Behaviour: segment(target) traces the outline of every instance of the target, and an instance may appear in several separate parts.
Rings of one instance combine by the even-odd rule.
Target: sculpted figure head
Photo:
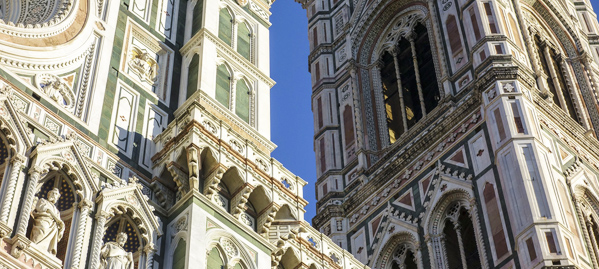
[[[47,193],[47,200],[52,203],[56,203],[60,197],[60,194],[59,189],[55,188],[51,190]]]
[[[126,233],[122,232],[118,234],[116,240],[119,246],[123,247],[126,242],[127,242],[127,238],[128,238]]]

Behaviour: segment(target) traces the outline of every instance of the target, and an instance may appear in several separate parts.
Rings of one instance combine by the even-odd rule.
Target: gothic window
[[[202,28],[203,12],[203,1],[199,0],[201,1],[197,1],[193,10],[193,16],[191,36],[193,36]]]
[[[225,267],[223,259],[220,252],[217,247],[215,247],[208,253],[207,258],[207,268],[214,269],[224,269]]]
[[[550,47],[547,41],[542,41],[540,36],[536,35],[534,38],[536,51],[540,61],[541,68],[547,77],[547,85],[553,97],[553,102],[559,106],[563,110],[568,113],[570,117],[579,122],[574,105],[574,102],[570,94],[564,74],[565,71],[562,67],[562,55],[557,53],[554,49]]]
[[[251,61],[251,33],[249,27],[244,23],[240,23],[238,26],[237,45],[236,43],[237,48],[237,52],[243,57]]]
[[[394,254],[393,260],[392,264],[391,269],[418,269],[418,267],[416,261],[417,261],[414,253],[412,249],[407,247],[406,245],[401,245]]]
[[[439,91],[428,34],[425,26],[419,23],[414,28],[413,33],[407,37],[402,36],[397,45],[381,55],[381,81],[390,142],[394,143],[400,136],[436,107],[440,98]],[[461,40],[459,47],[461,49]]]
[[[459,204],[455,204],[449,212],[449,216],[445,222],[445,226],[443,230],[446,255],[447,253],[448,268],[452,269],[465,268],[473,269],[482,268],[477,242],[475,235],[475,228],[465,208],[459,206]]]
[[[186,259],[186,241],[182,239],[180,239],[174,251],[172,261],[172,269],[185,269]]]
[[[194,54],[191,61],[189,65],[188,72],[187,94],[186,97],[189,98],[197,91],[198,87],[199,64],[199,56],[198,54]]]
[[[233,22],[233,19],[231,14],[227,8],[223,8],[220,10],[219,17],[219,26],[218,35],[221,40],[230,46],[232,45]]]
[[[231,81],[231,75],[226,65],[222,64],[217,67],[215,99],[220,103],[227,108],[230,108]]]
[[[235,96],[236,94],[235,103],[235,109],[236,115],[240,117],[244,121],[249,123],[250,107],[250,90],[245,80],[241,79],[236,83]]]

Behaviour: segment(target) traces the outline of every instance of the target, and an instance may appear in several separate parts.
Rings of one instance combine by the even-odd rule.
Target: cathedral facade
[[[6,0],[0,3],[0,268],[73,268],[114,269],[203,268],[216,269],[311,268],[368,268],[346,251],[303,220],[305,204],[302,189],[306,182],[289,171],[270,155],[276,146],[270,141],[270,90],[274,83],[270,76],[269,36],[271,0],[34,0]]]
[[[429,1],[395,0],[297,0],[306,11],[309,23],[308,36],[310,44],[309,66],[312,74],[312,108],[314,115],[314,145],[317,169],[317,216],[312,220],[315,227],[371,268],[599,268],[599,98],[599,25],[589,0],[439,0]]]

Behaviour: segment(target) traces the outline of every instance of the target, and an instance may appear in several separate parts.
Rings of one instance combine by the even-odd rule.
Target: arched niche
[[[48,194],[56,188],[59,192],[60,196],[55,205],[59,212],[63,224],[62,228],[63,232],[59,240],[56,245],[55,253],[49,253],[54,255],[65,264],[66,258],[70,237],[77,228],[73,227],[75,223],[75,214],[77,210],[77,205],[83,198],[80,191],[77,195],[77,187],[73,183],[73,174],[69,175],[62,169],[49,172],[41,181],[38,185],[35,196],[34,201],[33,211],[30,217],[27,230],[27,237],[33,240],[33,230],[36,223],[34,216],[38,210],[39,199],[49,199]],[[40,251],[47,251],[47,249],[40,249]]]
[[[45,142],[40,144],[30,153],[31,163],[28,176],[25,182],[24,193],[21,199],[23,201],[20,212],[29,212],[19,216],[16,234],[13,239],[15,242],[10,253],[17,258],[23,255],[44,255],[48,258],[41,262],[52,268],[58,265],[69,267],[76,267],[86,258],[82,256],[83,242],[89,221],[89,213],[93,208],[94,195],[98,190],[98,183],[91,175],[84,160],[71,138],[50,142]],[[47,218],[46,222],[32,221],[40,210],[44,211],[49,208],[53,211],[58,211],[65,228],[63,237],[59,239],[56,252],[44,242],[40,241],[31,248],[28,242],[39,241],[39,236],[34,238],[28,230],[30,226],[34,229],[40,225],[45,224],[59,223],[55,218]],[[57,188],[61,196],[55,205],[46,200],[49,190]]]
[[[28,158],[28,151],[32,146],[30,139],[26,135],[25,129],[22,125],[17,113],[12,104],[7,98],[10,93],[9,87],[0,80],[0,163],[0,196],[0,237],[4,237],[12,232],[15,224],[10,222],[10,216],[16,215],[18,210],[18,203],[13,202],[19,200],[16,190],[19,184],[24,184],[24,174],[21,169],[26,165]]]
[[[142,186],[138,183],[136,178],[130,178],[129,183],[116,183],[113,185],[107,185],[99,194],[96,200],[98,204],[98,210],[96,216],[96,226],[93,237],[91,255],[91,264],[92,268],[97,268],[101,262],[101,249],[104,244],[112,239],[114,235],[107,235],[112,233],[124,232],[128,234],[127,242],[124,247],[127,252],[132,252],[136,266],[135,268],[146,268],[148,264],[152,264],[155,251],[154,245],[162,234],[159,219],[154,214],[154,208],[148,204],[148,197],[141,193]]]

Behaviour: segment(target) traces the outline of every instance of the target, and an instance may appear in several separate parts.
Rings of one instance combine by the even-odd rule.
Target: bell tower
[[[317,174],[316,192],[318,213],[313,220],[315,227],[369,266],[376,268],[532,268],[539,266],[596,266],[598,258],[594,243],[596,222],[588,208],[595,196],[598,171],[596,150],[599,114],[596,95],[598,69],[597,20],[589,1],[479,1],[441,0],[424,3],[416,1],[390,1],[298,0],[308,15],[309,66],[312,77],[312,103]]]

